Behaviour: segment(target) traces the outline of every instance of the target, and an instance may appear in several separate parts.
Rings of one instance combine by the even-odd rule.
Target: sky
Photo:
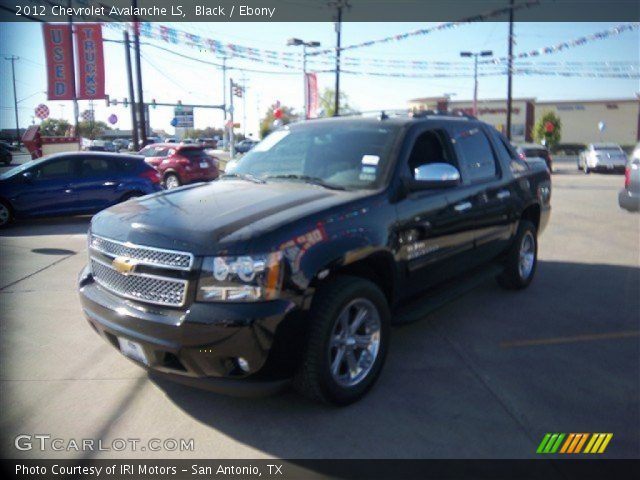
[[[41,25],[36,23],[4,23],[0,28],[0,128],[15,128],[10,61],[1,59],[8,55],[19,55],[15,70],[20,126],[25,127],[32,123],[34,108],[41,103],[49,105],[52,117],[72,120],[72,102],[48,102],[46,98],[46,74]],[[465,62],[454,67],[466,73],[473,60],[460,58],[460,50],[492,50],[495,57],[507,55],[508,22],[486,22],[466,25],[400,41],[345,51],[343,56],[363,59]],[[222,71],[214,67],[178,57],[149,46],[142,46],[143,85],[145,100],[172,103],[180,100],[185,104],[222,104]],[[405,108],[409,99],[450,94],[454,100],[470,100],[473,94],[473,78],[388,78],[375,76],[342,74],[341,90],[347,94],[350,105],[362,111]],[[259,119],[276,100],[301,112],[303,104],[303,72],[236,58],[228,61],[228,66],[283,72],[278,74],[232,71],[228,75],[238,82],[245,76],[246,100],[235,99],[235,121],[242,123],[238,131],[257,136]],[[334,23],[180,23],[168,25],[209,38],[250,47],[283,51],[295,51],[301,47],[286,47],[287,38],[293,37],[320,42],[324,48],[335,47]],[[571,78],[544,76],[514,76],[513,97],[532,97],[541,100],[579,100],[605,98],[634,98],[640,91],[639,79]],[[535,61],[564,62],[623,61],[632,63],[636,74],[640,60],[640,33],[636,30],[539,58]],[[515,53],[552,45],[613,27],[614,23],[515,23]],[[345,23],[342,29],[343,46],[436,25],[428,23]],[[106,92],[113,98],[122,99],[128,95],[123,44],[106,42],[104,47],[106,70]],[[507,85],[506,75],[479,77],[479,101],[506,97]],[[96,120],[106,120],[109,115],[116,114],[119,120],[115,127],[130,129],[130,111],[120,106],[107,107],[104,101],[95,101]],[[221,127],[223,123],[221,110],[195,109],[195,128]],[[151,127],[172,133],[173,110],[167,106],[151,110]],[[143,40],[190,56],[211,61],[221,61],[209,52],[201,52],[186,45],[170,45],[158,40]],[[334,87],[334,73],[318,73],[319,90]],[[104,39],[122,39],[122,32],[113,28],[103,28]],[[365,70],[381,72],[401,71],[374,65]],[[326,69],[327,65],[309,64],[309,70]],[[88,107],[88,101],[80,101],[80,112]],[[242,108],[246,102],[246,125]]]

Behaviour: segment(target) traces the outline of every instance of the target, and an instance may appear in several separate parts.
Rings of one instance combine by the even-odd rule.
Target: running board
[[[397,309],[392,316],[393,317],[392,324],[396,325],[410,323],[422,319],[448,303],[455,300],[474,289],[478,286],[493,279],[502,272],[503,267],[496,264],[489,264],[447,281],[429,291],[423,296]]]

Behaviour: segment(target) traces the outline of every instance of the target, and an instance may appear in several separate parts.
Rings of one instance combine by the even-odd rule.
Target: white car
[[[578,168],[582,170],[587,174],[593,171],[618,171],[623,172],[627,162],[627,156],[619,145],[611,143],[596,143],[588,145],[584,151],[580,153],[578,161]]]

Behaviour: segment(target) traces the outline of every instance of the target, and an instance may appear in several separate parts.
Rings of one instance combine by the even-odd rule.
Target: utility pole
[[[243,135],[246,140],[246,131],[246,96],[247,98],[246,91],[247,90],[246,83],[246,78],[243,72],[242,74],[241,81],[242,89],[243,111],[243,123],[242,121],[243,129]]]
[[[492,56],[493,52],[489,50],[485,51],[477,52],[473,52],[465,51],[459,53],[461,57],[474,57],[474,84],[473,105],[472,109],[473,115],[477,117],[477,107],[478,85],[478,56],[485,57]]]
[[[229,130],[230,159],[234,159],[235,155],[234,134],[233,128],[234,118],[234,110],[233,101],[234,93],[233,89],[234,85],[232,77],[230,80],[230,89],[229,87],[230,98],[229,115],[230,113],[229,125],[230,123]]]
[[[508,64],[507,108],[506,131],[507,140],[511,140],[511,122],[512,100],[512,85],[513,63],[513,38],[514,16],[514,0],[510,0],[509,25]]]
[[[137,106],[138,110],[138,116],[140,132],[140,139],[142,143],[142,146],[146,145],[147,139],[147,133],[146,128],[147,124],[145,118],[145,110],[142,85],[141,58],[140,44],[138,26],[138,20],[137,16],[134,16],[134,40],[137,84],[138,96],[137,94],[138,100]],[[132,5],[134,9],[137,8],[137,0],[132,0]],[[140,147],[137,145],[136,149]]]
[[[19,119],[18,112],[18,103],[16,87],[15,70],[15,61],[19,59],[19,57],[14,55],[9,56],[11,57],[5,57],[5,60],[11,61],[12,74],[13,82],[14,106],[15,111],[16,133],[16,137],[19,147],[20,145]]]
[[[227,128],[227,109],[226,88],[227,82],[226,73],[227,69],[226,64],[227,57],[225,55],[222,59],[223,86],[223,139],[226,147],[229,138]]]
[[[340,84],[340,67],[341,45],[341,28],[343,8],[350,7],[348,0],[334,0],[329,2],[329,6],[334,6],[337,10],[337,20],[335,26],[335,30],[337,35],[336,48],[336,66],[335,87],[334,110],[334,116],[339,116],[339,112],[340,104],[339,106]]]
[[[71,70],[70,75],[72,80],[71,82],[72,94],[73,96],[74,134],[80,142],[80,137],[78,129],[78,122],[79,112],[75,79],[76,78],[75,71],[75,57],[74,53],[73,30],[73,15],[68,15],[69,31],[69,41],[71,48]],[[68,0],[67,4],[70,11],[72,7],[72,0]]]
[[[129,100],[131,107],[132,135],[133,145],[138,146],[139,144],[138,127],[137,120],[133,78],[131,61],[130,46],[129,33],[125,29],[124,34],[125,55],[129,95]]]

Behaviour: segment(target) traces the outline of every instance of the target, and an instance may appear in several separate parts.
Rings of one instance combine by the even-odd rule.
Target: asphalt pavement
[[[528,290],[506,293],[491,280],[418,322],[393,329],[388,362],[376,387],[360,402],[342,409],[315,404],[290,392],[257,400],[232,398],[153,379],[96,335],[82,316],[75,285],[76,276],[86,261],[86,233],[89,217],[80,217],[19,222],[0,232],[0,389],[2,413],[0,447],[5,458],[488,458],[531,458],[546,432],[610,432],[614,435],[604,455],[611,458],[640,457],[640,216],[621,210],[616,203],[623,176],[579,173],[571,161],[557,162],[557,173],[553,176],[552,215],[547,231],[541,236],[537,276]],[[66,447],[70,440],[100,439],[109,447],[115,438],[138,439],[146,446],[149,439],[194,439],[192,451],[109,450],[99,451],[16,449],[13,442],[19,434],[43,434],[62,439]]]

